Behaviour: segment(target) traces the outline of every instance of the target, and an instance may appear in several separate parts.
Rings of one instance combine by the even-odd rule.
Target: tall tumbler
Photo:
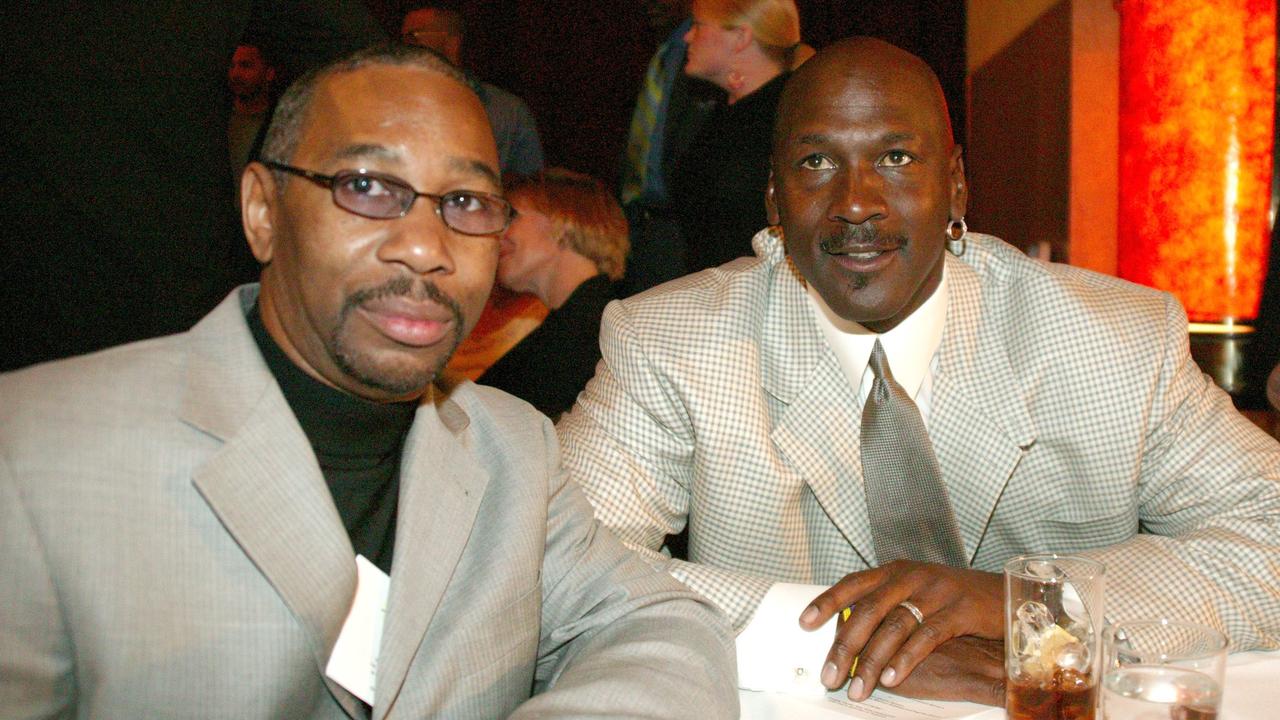
[[[1093,720],[1097,709],[1105,585],[1103,564],[1086,558],[1048,554],[1015,557],[1004,565],[1005,589],[1005,629],[1006,711],[1010,720]]]

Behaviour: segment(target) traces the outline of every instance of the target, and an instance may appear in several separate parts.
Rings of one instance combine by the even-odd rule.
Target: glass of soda
[[[1106,635],[1102,703],[1104,720],[1143,720],[1150,718],[1177,720],[1216,720],[1221,707],[1228,640],[1223,633],[1207,625],[1166,619],[1119,622]]]
[[[1103,563],[1088,558],[1048,554],[1015,557],[1004,565],[1005,617],[1006,713],[1011,720],[1094,720],[1097,706],[1103,625],[1105,578]]]

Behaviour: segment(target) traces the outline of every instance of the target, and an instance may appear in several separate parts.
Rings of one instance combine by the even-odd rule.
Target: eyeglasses
[[[273,161],[262,161],[267,167],[302,177],[329,189],[336,206],[360,216],[376,219],[394,219],[406,216],[419,196],[434,200],[436,213],[447,227],[462,234],[476,236],[495,235],[504,232],[517,214],[509,202],[500,196],[479,191],[455,190],[440,195],[420,192],[399,177],[363,170],[343,170],[329,176]]]

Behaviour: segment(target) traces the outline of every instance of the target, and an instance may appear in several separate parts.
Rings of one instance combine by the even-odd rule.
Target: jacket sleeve
[[[558,717],[735,718],[739,715],[733,639],[722,615],[708,602],[638,558],[597,522],[582,491],[561,470],[554,431],[548,422],[545,429],[550,484],[545,555],[542,576],[543,597],[542,622],[534,695],[512,717]]]
[[[1188,353],[1187,316],[1171,297],[1166,304],[1165,342],[1157,382],[1149,399],[1147,442],[1141,457],[1138,497],[1138,533],[1120,544],[1081,553],[1103,561],[1107,568],[1106,614],[1111,620],[1157,615],[1205,622],[1228,633],[1233,651],[1280,647],[1280,445],[1236,411],[1230,397],[1201,372]]]
[[[46,563],[45,550],[5,457],[0,454],[0,609],[0,687],[0,707],[5,718],[49,718],[74,717],[75,709],[71,650],[51,575]]]
[[[667,535],[680,532],[686,526],[693,478],[694,432],[683,405],[679,387],[655,370],[619,303],[612,303],[605,312],[600,338],[603,361],[573,410],[558,425],[568,475],[581,484],[602,523],[647,560],[713,601],[727,614],[736,633],[744,629],[774,581],[734,570],[670,558],[661,551]]]

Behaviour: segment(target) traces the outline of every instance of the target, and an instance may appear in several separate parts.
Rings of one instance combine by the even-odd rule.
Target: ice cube
[[[1058,650],[1052,661],[1059,668],[1075,671],[1081,673],[1087,673],[1089,669],[1089,652],[1087,646],[1073,637],[1073,641],[1063,644]]]
[[[1055,624],[1054,619],[1045,604],[1035,601],[1026,601],[1017,609],[1017,615],[1019,626],[1024,626],[1029,633],[1039,635]]]
[[[1019,655],[1029,658],[1039,657],[1042,637],[1051,626],[1055,626],[1052,616],[1045,605],[1036,601],[1026,601],[1016,611],[1017,618],[1015,625],[1013,638],[1015,650]]]

